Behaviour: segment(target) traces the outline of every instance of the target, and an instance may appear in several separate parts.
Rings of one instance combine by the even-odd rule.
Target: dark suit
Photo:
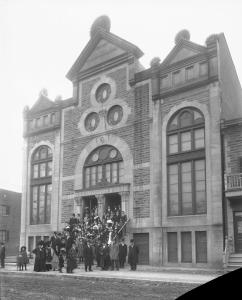
[[[138,247],[135,245],[131,246],[130,244],[129,248],[128,259],[128,263],[130,264],[131,268],[131,270],[136,270],[137,265],[138,261],[138,257],[139,251]]]
[[[125,244],[122,245],[121,243],[119,246],[119,258],[120,268],[124,268],[124,264],[126,260],[127,252],[127,245]]]
[[[5,247],[3,244],[0,248],[0,254],[1,268],[4,268],[5,266]]]
[[[85,270],[86,272],[88,267],[90,272],[92,270],[91,268],[93,264],[93,250],[91,246],[85,246],[83,252],[84,261],[85,265]]]

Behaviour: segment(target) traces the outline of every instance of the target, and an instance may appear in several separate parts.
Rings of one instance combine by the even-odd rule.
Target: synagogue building
[[[43,90],[33,107],[24,109],[24,171],[22,200],[21,245],[25,244],[30,251],[40,239],[62,230],[73,213],[84,214],[85,208],[97,206],[99,217],[109,207],[120,206],[128,218],[125,238],[127,243],[133,237],[140,250],[139,264],[217,268],[222,266],[225,247],[230,236],[233,252],[242,252],[242,107],[241,88],[229,50],[223,33],[210,35],[202,46],[192,42],[188,30],[183,30],[176,35],[174,46],[164,59],[154,58],[146,70],[139,61],[144,54],[137,46],[110,32],[110,19],[102,15],[93,24],[90,31],[90,39],[66,75],[73,85],[72,98],[51,100]]]

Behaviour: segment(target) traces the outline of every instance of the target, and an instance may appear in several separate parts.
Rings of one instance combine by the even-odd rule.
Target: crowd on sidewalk
[[[124,241],[125,227],[127,220],[127,216],[121,211],[120,207],[116,207],[112,210],[108,207],[101,220],[97,213],[97,206],[92,209],[85,208],[85,213],[83,218],[78,215],[73,214],[62,232],[54,232],[52,236],[38,242],[37,247],[31,252],[35,254],[34,271],[39,272],[47,271],[51,270],[56,271],[63,272],[63,268],[66,267],[66,273],[73,273],[74,269],[83,264],[85,271],[91,271],[94,264],[102,270],[117,270],[124,267],[128,255],[128,260],[131,270],[136,270],[138,260],[139,248],[134,244],[134,240],[130,240],[130,245],[128,248]],[[20,271],[27,268],[28,261],[28,257],[25,246],[22,246],[17,256],[17,266]]]

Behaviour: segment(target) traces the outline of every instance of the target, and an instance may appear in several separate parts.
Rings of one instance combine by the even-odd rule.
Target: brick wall
[[[133,210],[134,218],[146,218],[150,216],[150,191],[148,190],[144,190],[146,191],[140,191],[134,192],[134,206]]]

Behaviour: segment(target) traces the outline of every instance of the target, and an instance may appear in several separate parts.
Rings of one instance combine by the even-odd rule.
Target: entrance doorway
[[[115,193],[111,194],[106,194],[105,197],[106,201],[105,202],[105,212],[110,206],[110,210],[113,211],[118,210],[116,209],[121,209],[121,196],[119,194]]]
[[[139,257],[138,255],[139,264],[148,265],[149,263],[149,233],[134,233],[133,235],[135,244],[138,246],[139,250]]]
[[[97,208],[97,200],[95,196],[87,196],[89,197],[85,197],[84,200],[83,215],[84,217],[87,212],[88,214],[96,210]]]
[[[235,248],[235,252],[240,253],[242,253],[242,211],[238,211],[234,212],[234,234]]]

